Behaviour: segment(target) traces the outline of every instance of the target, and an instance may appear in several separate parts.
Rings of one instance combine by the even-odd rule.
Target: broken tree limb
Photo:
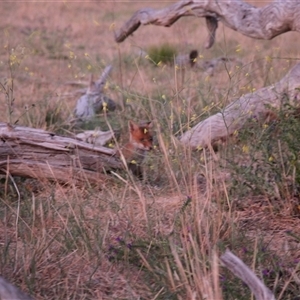
[[[194,0],[181,0],[169,6],[159,10],[148,8],[144,8],[137,11],[133,15],[115,34],[115,41],[122,42],[131,34],[138,29],[140,25],[146,25],[150,24],[169,27],[180,18],[188,16],[201,17],[205,17],[208,31],[208,37],[205,45],[208,49],[213,45],[218,21],[222,22],[226,26],[247,36],[252,38],[269,40],[279,35],[288,31],[295,31],[300,32],[300,1],[285,1],[277,0],[263,7],[258,8],[240,0],[221,0],[223,1],[207,0],[202,1]]]
[[[230,251],[226,249],[226,251],[220,258],[221,262],[236,276],[244,282],[251,290],[257,300],[275,300],[275,296],[273,294],[263,283],[254,273],[251,269],[247,266],[236,256]]]
[[[2,277],[0,275],[0,299],[3,300],[32,300],[34,299],[24,293],[15,286],[10,283]]]
[[[60,136],[54,134],[43,130],[19,126],[12,126],[5,123],[0,123],[0,173],[4,174],[8,173],[12,175],[42,179],[54,180],[59,182],[68,183],[74,181],[80,184],[87,181],[94,183],[104,182],[108,178],[103,174],[106,170],[122,168],[123,164],[118,158],[114,156],[115,150],[103,147],[98,147],[72,138]]]
[[[202,148],[208,146],[219,139],[224,138],[232,134],[237,130],[241,129],[247,120],[252,117],[257,119],[261,119],[266,117],[272,108],[279,109],[283,101],[287,97],[292,102],[298,101],[300,82],[300,62],[292,68],[288,74],[284,76],[281,80],[273,85],[259,89],[255,92],[247,94],[236,100],[223,109],[222,111],[204,120],[186,132],[179,138],[182,143],[193,148]]]
[[[116,110],[116,103],[112,100],[107,97],[103,92],[104,87],[109,74],[112,70],[112,66],[110,65],[105,68],[105,69],[99,79],[95,83],[91,77],[89,86],[85,94],[81,96],[77,102],[76,107],[74,111],[75,120],[72,120],[73,122],[78,123],[84,122],[94,119],[95,115],[104,112],[110,112]]]
[[[208,33],[209,33],[206,44],[208,48],[212,46],[214,42],[215,32],[217,28],[217,23],[216,14],[207,12],[205,15],[205,10],[199,11],[199,15],[195,14],[194,10],[198,5],[193,1],[185,1],[180,1],[165,8],[160,10],[157,10],[149,8],[144,8],[135,12],[133,16],[115,33],[115,39],[118,43],[122,42],[131,34],[138,29],[140,25],[145,25],[152,24],[161,26],[170,27],[174,23],[180,18],[184,16],[191,16],[206,17]]]

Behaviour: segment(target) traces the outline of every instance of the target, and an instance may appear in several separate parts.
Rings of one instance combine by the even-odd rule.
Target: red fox
[[[141,164],[146,156],[146,152],[152,150],[153,145],[152,122],[149,122],[139,125],[130,120],[128,124],[129,126],[129,142],[124,145],[120,150],[124,157],[127,163],[128,167],[132,172],[136,176],[140,179],[143,179],[143,174]]]

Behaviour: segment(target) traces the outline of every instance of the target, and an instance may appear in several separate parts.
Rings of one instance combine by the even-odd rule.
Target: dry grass
[[[203,48],[206,33],[203,20],[185,17],[169,28],[145,26],[121,44],[114,43],[113,30],[129,18],[134,11],[145,6],[160,7],[167,4],[143,2],[64,2],[21,2],[16,5],[10,2],[1,3],[1,19],[0,80],[6,90],[1,92],[0,120],[62,132],[77,100],[73,93],[78,88],[66,83],[75,81],[87,83],[91,72],[98,77],[109,63],[114,66],[105,92],[125,109],[108,115],[111,127],[126,129],[128,119],[141,120],[155,120],[158,149],[146,161],[147,183],[137,182],[126,173],[110,179],[105,186],[80,188],[44,182],[39,183],[17,178],[14,183],[8,178],[1,178],[0,186],[0,274],[37,299],[250,299],[249,290],[220,267],[217,256],[228,246],[258,273],[272,290],[283,299],[295,299],[300,295],[297,261],[300,257],[299,246],[299,216],[298,181],[279,159],[270,171],[268,161],[255,156],[256,150],[250,147],[259,140],[259,135],[252,134],[237,145],[230,143],[215,154],[208,152],[192,153],[175,144],[172,137],[213,113],[242,94],[277,81],[289,70],[299,56],[299,49],[295,47],[296,33],[288,33],[270,41],[251,40],[220,25],[215,46],[208,51]],[[177,70],[172,64],[154,66],[141,52],[167,42],[181,54],[197,48],[199,54],[198,60],[206,60],[220,56],[235,57],[242,65],[231,63],[219,66],[212,77],[198,69]],[[278,193],[271,194],[267,181],[254,182],[255,172],[250,167],[243,173],[246,164],[252,165],[254,158],[260,161],[268,174],[275,169],[284,174],[276,184]],[[256,188],[251,189],[232,180],[238,178],[240,183],[245,181]],[[106,127],[104,116],[99,116],[99,122]],[[294,187],[294,193],[289,192],[291,183]]]

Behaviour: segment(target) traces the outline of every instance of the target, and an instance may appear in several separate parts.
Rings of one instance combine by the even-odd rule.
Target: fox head
[[[130,141],[134,146],[137,149],[148,151],[152,150],[153,144],[153,135],[151,130],[152,128],[152,122],[148,122],[144,124],[140,125],[137,124],[132,121],[129,121]]]

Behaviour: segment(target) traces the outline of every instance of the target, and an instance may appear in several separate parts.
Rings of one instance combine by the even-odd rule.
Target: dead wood
[[[0,275],[0,299],[3,300],[32,300],[34,299],[25,294],[16,287],[11,284],[6,280],[2,277]]]
[[[266,118],[271,109],[275,108],[279,109],[282,103],[288,98],[291,102],[298,101],[300,82],[300,64],[297,64],[291,69],[289,73],[278,82],[273,85],[259,89],[255,92],[247,94],[236,100],[223,109],[222,111],[204,120],[186,132],[180,137],[180,141],[186,145],[194,148],[205,147],[217,140],[224,138],[243,127],[243,126],[248,119],[252,117],[257,119]]]
[[[103,146],[111,140],[112,140],[115,135],[115,133],[110,131],[101,131],[100,129],[96,129],[94,130],[88,130],[81,132],[83,133],[76,134],[76,136],[78,139],[93,145],[98,146]]]
[[[144,8],[137,11],[133,15],[115,34],[115,41],[122,42],[131,34],[138,29],[140,25],[146,25],[151,24],[168,27],[175,23],[179,18],[188,16],[201,17],[205,17],[208,33],[208,35],[205,47],[209,48],[213,45],[218,21],[222,22],[226,26],[247,36],[252,38],[269,40],[283,33],[290,31],[300,31],[300,1],[285,1],[277,0],[263,7],[258,8],[240,0],[221,0],[223,1],[207,0],[202,1],[194,0],[182,0],[167,7],[157,10],[149,8]]]
[[[276,300],[272,293],[254,273],[251,269],[242,262],[239,258],[234,255],[231,251],[227,250],[221,257],[221,261],[231,272],[245,283],[251,290],[257,300]]]
[[[5,123],[0,123],[0,173],[28,177],[43,179],[53,180],[65,183],[75,182],[79,184],[88,181],[94,183],[104,182],[108,178],[104,174],[105,170],[116,169],[122,168],[122,164],[120,160],[114,156],[115,150],[103,147],[98,147],[72,138],[60,136],[54,134],[43,130],[19,126],[12,126]]]
[[[75,110],[74,109],[75,120],[71,120],[76,123],[85,122],[93,119],[97,113],[114,111],[116,108],[116,103],[105,95],[103,91],[106,82],[109,74],[111,72],[112,66],[107,66],[103,72],[100,78],[94,83],[92,76],[91,77],[89,86],[85,93],[81,96],[77,102]]]

